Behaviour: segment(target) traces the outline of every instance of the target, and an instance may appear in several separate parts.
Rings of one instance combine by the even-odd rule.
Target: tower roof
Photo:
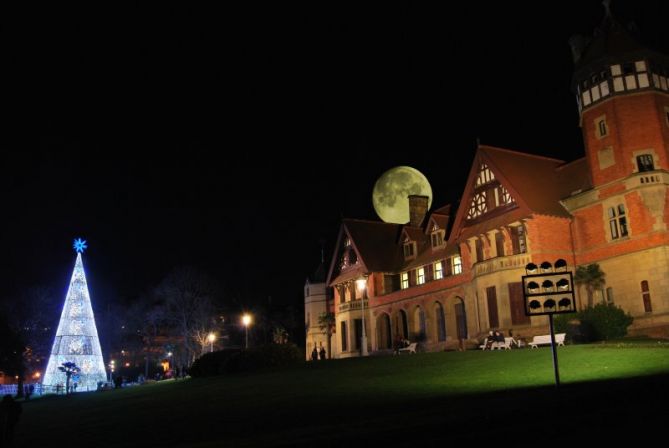
[[[641,43],[640,38],[633,25],[626,27],[619,22],[610,10],[609,1],[604,1],[605,14],[600,25],[595,29],[592,38],[585,38],[581,36],[573,36],[570,41],[575,67],[575,78],[579,78],[584,75],[588,76],[594,65],[602,65],[621,62],[623,60],[639,59],[650,56],[663,56]]]

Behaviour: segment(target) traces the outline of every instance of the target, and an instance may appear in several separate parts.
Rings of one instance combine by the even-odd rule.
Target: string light
[[[43,385],[55,390],[58,384],[65,384],[66,380],[65,374],[57,369],[65,362],[74,362],[81,370],[75,391],[80,392],[91,390],[96,390],[98,382],[105,382],[107,378],[90,299],[81,253],[86,247],[86,241],[75,240],[75,248],[77,252],[77,257],[70,284],[66,297],[48,364],[43,379]]]

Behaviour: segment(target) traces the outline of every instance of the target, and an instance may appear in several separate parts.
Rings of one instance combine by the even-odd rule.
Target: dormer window
[[[431,239],[432,247],[435,248],[443,246],[444,242],[444,233],[446,233],[442,230],[435,230],[437,231],[433,231],[431,235]]]
[[[416,255],[416,243],[410,239],[407,235],[404,240],[403,246],[403,250],[404,258],[407,259],[414,258]]]

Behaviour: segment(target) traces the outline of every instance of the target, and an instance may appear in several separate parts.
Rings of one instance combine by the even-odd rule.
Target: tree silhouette
[[[586,266],[579,266],[576,270],[574,278],[575,283],[579,286],[585,286],[588,300],[588,308],[593,307],[593,292],[600,289],[605,285],[605,274],[597,263],[594,263]]]

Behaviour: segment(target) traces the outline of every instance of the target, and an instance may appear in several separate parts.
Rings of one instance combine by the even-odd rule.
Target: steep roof
[[[667,60],[666,56],[653,50],[642,44],[636,32],[631,32],[629,27],[624,27],[614,16],[606,3],[605,6],[605,15],[600,24],[595,30],[592,39],[586,39],[581,36],[573,36],[571,41],[575,67],[574,84],[582,77],[589,76],[591,71],[597,71],[601,66],[648,57]]]
[[[540,214],[565,217],[570,217],[569,213],[563,208],[559,201],[577,190],[588,189],[590,184],[588,167],[585,158],[567,165],[561,160],[488,146],[479,146],[454,224],[453,231],[449,239],[452,242],[460,238],[467,238],[499,227],[533,214]],[[509,206],[503,211],[493,211],[489,216],[483,215],[480,219],[469,221],[465,218],[473,196],[474,186],[479,167],[482,163],[487,165],[501,185],[509,192],[515,202],[515,206]]]
[[[397,244],[398,236],[402,226],[398,224],[350,219],[344,219],[344,225],[351,237],[353,243],[369,272],[392,271],[397,267],[398,263],[401,259],[401,253],[400,248]]]
[[[503,180],[503,184],[510,185],[517,193],[530,210],[535,213],[558,216],[569,216],[568,212],[558,202],[579,187],[583,188],[584,183],[589,183],[589,173],[587,164],[569,164],[564,173],[559,169],[566,165],[564,161],[540,156],[487,146],[479,148],[491,165],[498,169],[499,175]]]
[[[341,226],[340,233],[328,274],[327,283],[331,285],[355,278],[364,273],[375,272],[395,272],[401,264],[402,259],[401,246],[397,243],[402,225],[389,223],[352,219],[344,219]],[[342,270],[337,266],[345,237],[349,237],[353,248],[358,256],[358,264]]]

